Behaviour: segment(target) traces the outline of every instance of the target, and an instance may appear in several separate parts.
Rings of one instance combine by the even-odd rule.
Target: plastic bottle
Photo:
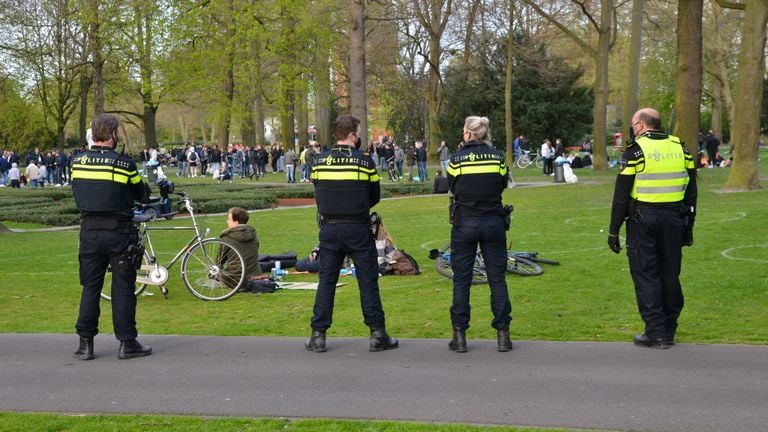
[[[276,262],[275,260],[275,265],[274,267],[278,273],[281,269],[281,263],[278,259]]]

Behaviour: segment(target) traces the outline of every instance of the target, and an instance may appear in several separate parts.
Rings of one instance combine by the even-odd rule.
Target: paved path
[[[116,358],[117,344],[110,334],[96,337],[96,360],[85,362],[74,359],[75,335],[22,334],[1,334],[0,339],[0,410],[93,413],[143,413],[230,416],[379,419],[655,431],[768,431],[768,346],[710,345],[678,345],[666,351],[637,348],[628,343],[589,343],[516,341],[513,352],[497,353],[494,341],[471,341],[469,354],[451,353],[443,340],[405,339],[397,350],[369,354],[366,339],[328,339],[329,351],[321,354],[304,351],[302,338],[143,336],[142,341],[153,345],[154,355],[122,362]]]

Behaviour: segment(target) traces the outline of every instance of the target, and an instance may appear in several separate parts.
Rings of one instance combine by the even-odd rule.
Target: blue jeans
[[[448,166],[449,164],[449,160],[441,160],[440,162],[441,170],[443,175],[447,176]]]
[[[285,170],[286,174],[286,178],[288,182],[294,182],[295,178],[294,165],[286,165]]]
[[[427,163],[426,161],[422,162],[423,161],[419,161],[418,163],[417,161],[418,171],[418,175],[421,181],[425,181],[428,180],[428,176]]]
[[[485,217],[460,217],[458,226],[454,225],[451,231],[451,263],[454,275],[453,282],[453,301],[450,309],[451,321],[454,328],[461,329],[469,329],[470,317],[470,290],[476,254],[479,246],[483,259],[490,289],[491,310],[493,314],[492,327],[498,330],[508,329],[511,318],[511,308],[506,281],[506,241],[502,215]]]

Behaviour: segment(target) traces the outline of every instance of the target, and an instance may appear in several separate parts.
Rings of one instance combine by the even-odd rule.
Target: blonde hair
[[[470,116],[465,119],[464,130],[465,132],[469,132],[473,138],[488,145],[491,145],[491,139],[489,125],[489,119],[486,117]]]

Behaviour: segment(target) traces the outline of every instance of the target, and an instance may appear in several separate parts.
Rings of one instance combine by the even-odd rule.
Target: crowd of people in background
[[[43,152],[36,146],[34,149],[21,156],[10,150],[5,150],[0,153],[0,187],[24,188],[23,187],[65,186],[69,185],[71,176],[70,163],[73,154],[83,149],[81,148],[70,151],[51,150]]]
[[[229,145],[225,151],[208,144],[183,145],[161,150],[153,146],[144,149],[139,156],[143,176],[157,175],[159,167],[160,176],[168,176],[168,172],[174,169],[178,177],[193,177],[210,176],[217,181],[233,181],[237,179],[261,180],[267,172],[284,173],[287,183],[311,182],[312,167],[318,154],[327,148],[309,142],[295,149],[285,149],[281,143],[276,142],[269,145]],[[85,150],[81,147],[69,151],[56,150],[42,151],[37,147],[25,154],[19,155],[8,149],[0,152],[0,187],[23,187],[68,186],[70,181],[70,164],[73,154]],[[428,182],[431,178],[428,167],[429,152],[427,143],[421,139],[401,147],[392,136],[383,135],[376,141],[368,141],[368,152],[381,172],[386,172],[390,167],[396,171],[399,177],[409,182]],[[514,158],[518,158],[525,152],[539,153],[544,163],[543,175],[552,176],[554,161],[567,162],[573,168],[590,167],[592,163],[590,147],[585,144],[578,152],[565,147],[561,138],[556,138],[554,143],[547,137],[538,149],[529,143],[524,134],[520,134],[513,141]],[[707,134],[702,133],[699,140],[699,153],[696,166],[710,168],[731,166],[732,158],[725,159],[720,151],[721,142],[711,129]],[[461,148],[461,143],[453,150],[442,140],[432,156],[440,163],[439,171],[444,177],[451,154]]]

